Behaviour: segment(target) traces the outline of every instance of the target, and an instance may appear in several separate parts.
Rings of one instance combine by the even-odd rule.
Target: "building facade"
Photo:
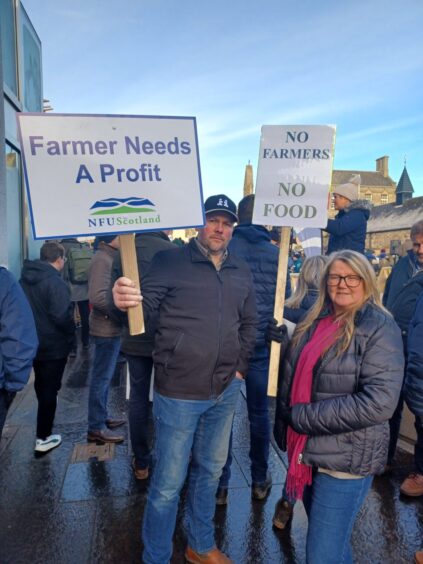
[[[397,186],[394,180],[389,175],[389,156],[384,156],[376,159],[376,171],[346,170],[334,170],[332,176],[331,193],[336,192],[336,187],[349,181],[354,174],[359,174],[361,178],[360,195],[360,199],[365,199],[372,202],[375,206],[393,203],[396,201],[396,190]],[[329,217],[334,217],[336,213],[332,202],[329,213]]]
[[[0,0],[0,80],[3,85],[3,94],[0,106],[0,151],[5,157],[0,159],[0,264],[7,266],[15,275],[19,276],[23,259],[28,257],[33,258],[37,257],[40,243],[33,240],[24,185],[23,169],[16,117],[17,112],[41,112],[43,107],[41,42],[20,0]]]

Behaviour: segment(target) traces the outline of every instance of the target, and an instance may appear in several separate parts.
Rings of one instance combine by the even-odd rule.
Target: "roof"
[[[374,206],[371,211],[367,226],[367,233],[393,231],[404,229],[410,229],[414,223],[422,219],[423,215],[423,196],[407,200],[404,204],[400,205],[393,203],[384,205]]]
[[[368,171],[346,170],[334,170],[332,174],[332,185],[337,185],[346,183],[350,180],[352,176],[356,174],[360,174],[361,178],[361,186],[385,186],[390,187],[395,186],[395,182],[389,177],[384,177],[382,173],[376,171],[372,172]]]
[[[396,191],[397,194],[404,193],[408,193],[413,194],[414,190],[407,171],[406,166],[404,166],[404,169],[401,176],[397,186]]]

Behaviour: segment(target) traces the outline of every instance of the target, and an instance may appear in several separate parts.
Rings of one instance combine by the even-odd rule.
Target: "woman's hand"
[[[112,290],[113,296],[113,300],[116,307],[122,311],[127,311],[128,308],[135,307],[141,303],[142,299],[141,292],[136,286],[134,282],[128,278],[124,277],[121,277],[116,280]]]

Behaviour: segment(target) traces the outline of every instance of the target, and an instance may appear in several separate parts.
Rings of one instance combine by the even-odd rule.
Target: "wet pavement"
[[[36,402],[32,381],[13,403],[0,444],[0,564],[75,564],[96,563],[125,564],[140,562],[141,546],[139,531],[148,483],[135,481],[131,468],[131,453],[126,425],[126,442],[109,450],[110,459],[102,461],[95,458],[79,462],[75,446],[86,444],[90,352],[79,351],[78,358],[69,360],[60,394],[54,430],[62,435],[63,445],[40,458],[34,458]],[[280,495],[286,472],[286,458],[276,449],[272,447],[270,461],[274,485],[268,498],[263,502],[251,500],[248,448],[249,441],[245,399],[241,394],[234,424],[234,460],[227,507],[217,509],[215,519],[217,544],[238,564],[303,563],[305,559],[305,539],[307,522],[302,503],[297,503],[292,524],[285,532],[272,529],[271,521],[275,504]],[[412,468],[412,456],[399,450],[397,464],[391,474],[376,478],[370,494],[358,518],[353,535],[354,558],[356,563],[412,563],[414,552],[423,546],[423,498],[406,498],[399,495],[399,484]],[[118,418],[126,412],[125,387],[126,365],[118,365],[110,393],[111,415]],[[184,563],[183,555],[186,542],[183,526],[185,515],[184,500],[182,496],[175,538],[173,564]]]

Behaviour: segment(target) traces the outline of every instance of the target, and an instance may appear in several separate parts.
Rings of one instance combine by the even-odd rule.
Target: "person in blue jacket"
[[[423,341],[423,291],[417,302],[415,312],[409,326],[408,335],[408,354],[405,379],[404,394],[407,405],[415,416],[415,427],[417,435],[417,440],[415,444],[414,457],[416,472],[407,477],[406,495],[411,495],[418,496],[423,494],[423,349],[422,345]]]
[[[38,341],[34,320],[31,309],[22,289],[12,274],[5,267],[0,267],[0,439],[8,410],[17,392],[23,389],[28,380],[32,366],[32,361],[37,351]]]
[[[334,219],[329,219],[325,229],[329,234],[329,239],[327,251],[328,255],[335,251],[346,250],[353,250],[364,254],[367,224],[372,206],[371,202],[363,199],[359,199],[359,192],[361,179],[360,175],[354,175],[348,183],[337,186],[334,192],[334,205],[338,213]]]
[[[265,338],[265,332],[269,322],[273,318],[279,251],[277,246],[271,244],[271,235],[265,227],[252,224],[254,201],[254,195],[248,195],[239,202],[238,208],[239,224],[234,230],[233,236],[228,248],[230,252],[246,261],[252,273],[259,321],[254,350],[245,380],[247,397],[247,406],[250,425],[250,451],[252,486],[252,498],[260,500],[265,499],[270,490],[272,482],[268,467],[268,462],[270,439],[270,429],[267,390],[269,359],[269,353]],[[216,496],[216,505],[226,505],[232,455],[230,445],[227,462],[223,470]],[[286,297],[290,297],[291,291],[289,274],[287,274]]]

